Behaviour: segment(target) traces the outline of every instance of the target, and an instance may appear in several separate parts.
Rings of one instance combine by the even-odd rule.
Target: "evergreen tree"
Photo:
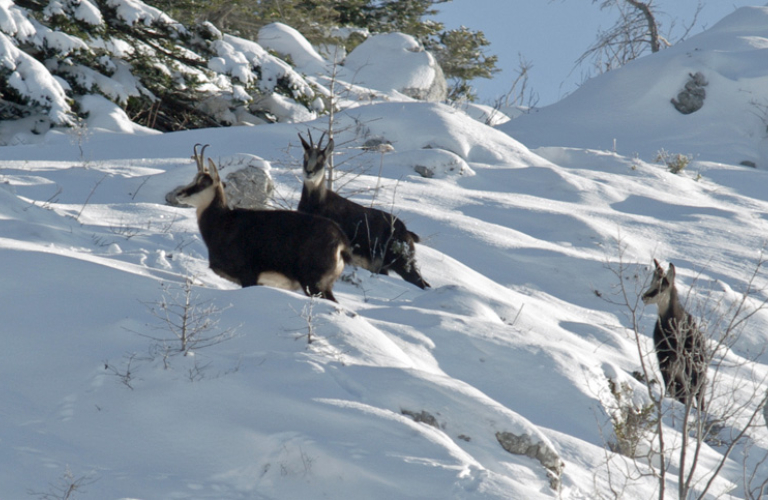
[[[451,98],[474,98],[469,81],[478,77],[490,78],[495,69],[496,57],[483,54],[488,43],[483,34],[467,29],[445,30],[443,25],[428,19],[436,13],[435,6],[448,0],[188,0],[152,0],[154,7],[137,0],[14,0],[0,5],[0,120],[28,120],[30,131],[44,133],[50,126],[72,124],[87,113],[80,106],[80,96],[99,94],[123,108],[134,122],[163,131],[241,123],[280,120],[302,108],[307,119],[312,117],[318,104],[316,88],[284,62],[251,41],[264,25],[278,20],[296,28],[317,46],[339,44],[350,50],[363,39],[337,38],[335,28],[360,28],[371,33],[402,32],[413,36],[435,55],[447,78],[452,79]]]
[[[427,43],[427,49],[434,53],[446,76],[453,81],[449,93],[449,100],[457,100],[463,98],[473,101],[476,97],[469,82],[476,78],[491,78],[496,71],[497,56],[486,56],[483,51],[483,47],[490,45],[481,31],[472,31],[463,26],[458,29],[441,32],[436,40]]]
[[[281,93],[291,101],[309,105],[314,96],[312,87],[285,64],[255,44],[226,37],[210,23],[185,25],[173,19],[160,10],[136,0],[18,0],[8,6],[0,5],[0,18],[11,20],[0,27],[0,120],[40,116],[55,124],[68,124],[84,113],[78,108],[77,97],[89,94],[100,94],[122,107],[135,122],[163,131],[231,124],[243,117],[246,121],[275,120],[268,106],[262,109],[255,103],[272,92]],[[262,78],[262,67],[266,62],[275,73]]]
[[[312,44],[342,43],[349,52],[362,40],[356,39],[339,40],[332,36],[332,30],[338,27],[361,28],[373,33],[401,32],[413,36],[428,50],[434,54],[445,75],[452,83],[449,92],[451,99],[476,99],[470,81],[476,78],[491,78],[496,71],[497,57],[485,55],[485,49],[490,45],[482,31],[474,31],[464,27],[453,30],[445,30],[444,25],[429,18],[438,13],[436,6],[451,0],[255,0],[196,2],[192,0],[185,0],[181,6],[171,6],[177,2],[170,0],[155,0],[150,2],[189,23],[204,20],[210,21],[223,31],[230,32],[249,39],[256,39],[260,28],[272,22],[281,22],[299,30]]]

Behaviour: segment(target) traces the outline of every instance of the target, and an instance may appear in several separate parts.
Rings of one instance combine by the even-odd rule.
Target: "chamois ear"
[[[311,147],[304,139],[301,134],[300,132],[298,135],[299,138],[305,151],[307,151],[312,148]]]
[[[666,278],[670,284],[674,284],[675,276],[675,266],[671,263],[670,263],[666,274]]]
[[[664,279],[665,275],[665,271],[664,270],[660,264],[657,259],[654,259],[654,269],[653,273],[655,281],[656,280],[660,280]]]
[[[323,152],[325,156],[329,156],[333,151],[334,147],[334,141],[331,137]]]
[[[221,180],[216,166],[212,159],[208,159],[209,166],[208,170],[213,179],[215,183],[221,183]]]

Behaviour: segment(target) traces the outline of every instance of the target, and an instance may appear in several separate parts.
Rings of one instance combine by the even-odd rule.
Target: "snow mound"
[[[413,103],[406,105],[399,103],[381,103],[376,105],[355,108],[339,114],[340,127],[359,127],[364,139],[375,138],[379,141],[389,143],[399,152],[410,150],[433,149],[451,152],[468,162],[517,164],[521,158],[535,164],[543,162],[542,158],[533,154],[523,145],[503,132],[470,118],[467,114],[448,105],[436,103]],[[386,116],[386,123],[380,118]],[[418,116],[420,121],[414,122]]]
[[[307,75],[328,73],[327,62],[317,52],[301,33],[291,27],[281,23],[272,23],[265,26],[259,31],[258,42],[262,47],[273,50],[279,54],[289,56],[298,70]]]
[[[417,99],[435,101],[445,100],[446,86],[445,79],[439,66],[433,56],[422,47],[412,36],[400,33],[387,33],[373,36],[367,39],[350,53],[344,61],[345,72],[342,77],[345,81],[385,92],[396,90]]]
[[[440,149],[429,148],[425,149],[392,154],[385,157],[384,162],[385,168],[391,168],[395,166],[408,166],[423,177],[431,178],[433,177],[442,178],[454,176],[471,176],[475,174],[464,159],[452,152]]]
[[[114,132],[121,133],[127,133],[143,135],[156,135],[161,133],[159,131],[142,126],[132,122],[123,109],[100,95],[87,95],[79,98],[78,102],[81,108],[84,112],[88,113],[88,117],[86,121],[88,129]]]

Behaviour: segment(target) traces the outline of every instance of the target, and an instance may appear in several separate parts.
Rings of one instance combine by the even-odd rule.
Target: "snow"
[[[147,134],[160,134],[156,130],[141,126],[130,121],[126,113],[121,108],[110,101],[99,95],[87,95],[78,100],[80,107],[89,114],[87,130],[99,130],[123,133],[130,133],[142,135]]]
[[[252,66],[261,68],[261,79],[258,86],[263,90],[268,91],[273,90],[280,79],[286,79],[298,95],[312,95],[312,91],[308,84],[303,80],[289,64],[271,55],[257,43],[228,35],[224,35],[222,40],[215,42],[216,51],[221,58],[225,68],[233,67],[247,63]],[[233,76],[237,76],[244,83],[249,82],[251,77],[247,77],[228,68],[228,73],[232,71]]]
[[[95,26],[103,24],[103,18],[97,7],[89,0],[80,0],[75,6],[74,12],[75,18],[88,24]]]
[[[0,30],[10,36],[17,36],[21,39],[25,40],[34,35],[34,28],[31,23],[22,13],[19,9],[15,8],[12,0],[2,0],[0,3]]]
[[[242,83],[247,84],[255,79],[251,72],[251,67],[249,61],[239,52],[235,52],[229,44],[219,43],[218,52],[221,56],[212,58],[208,61],[208,68],[216,72],[221,73],[228,74],[236,78]]]
[[[429,88],[436,77],[436,63],[433,56],[422,47],[412,36],[399,33],[386,33],[369,37],[348,55],[343,64],[345,72],[342,76],[343,80],[385,92],[393,89],[402,92],[416,89],[420,90]]]
[[[281,23],[272,23],[265,26],[259,31],[258,44],[265,48],[289,56],[294,65],[307,75],[328,73],[327,63],[304,37],[296,30],[291,27]]]
[[[117,16],[124,20],[128,24],[143,23],[148,26],[155,24],[173,24],[174,22],[171,18],[158,9],[147,5],[140,1],[136,0],[107,0],[107,5],[117,10]]]
[[[234,158],[259,158],[276,183],[275,205],[295,208],[301,193],[299,132],[325,130],[327,116],[298,115],[288,99],[274,97],[274,110],[297,122],[158,134],[134,125],[119,107],[97,94],[81,98],[78,104],[90,112],[83,127],[41,133],[37,145],[24,144],[28,123],[0,122],[0,136],[20,138],[0,150],[0,311],[4,344],[0,366],[0,498],[49,497],[70,476],[83,480],[76,499],[219,499],[338,498],[585,499],[611,496],[611,488],[622,487],[626,498],[656,498],[658,485],[650,475],[621,482],[629,459],[610,452],[612,400],[607,380],[630,386],[636,403],[648,403],[647,391],[632,375],[640,364],[626,308],[615,303],[617,284],[641,289],[653,258],[676,264],[678,287],[690,310],[718,335],[717,313],[735,305],[749,288],[748,307],[765,302],[768,279],[758,263],[765,246],[768,170],[759,158],[765,135],[751,114],[747,99],[768,99],[762,49],[768,9],[741,9],[698,37],[593,80],[561,102],[491,128],[477,112],[409,99],[372,103],[348,98],[336,116],[336,166],[351,173],[337,182],[341,194],[395,213],[421,238],[416,257],[431,289],[421,290],[398,278],[348,268],[334,289],[339,305],[268,287],[241,289],[211,273],[193,210],[164,205],[165,193],[193,179],[192,146],[201,142],[226,176]],[[722,381],[714,407],[731,398],[754,409],[768,380],[768,310],[757,310],[717,371]],[[191,303],[210,310],[211,333],[232,332],[231,339],[164,359],[162,345],[178,342],[156,313],[163,301],[183,300],[186,280],[192,280]],[[751,448],[737,445],[706,498],[746,498],[743,470],[753,470],[768,451],[768,428],[760,421],[750,430]],[[537,459],[504,451],[497,435],[523,435],[564,462],[559,491],[553,490],[550,473]],[[709,82],[704,108],[684,118],[669,103],[692,71],[705,71]],[[650,158],[658,146],[695,156],[677,176]],[[680,442],[679,405],[666,398],[665,433],[670,443]],[[726,447],[706,444],[701,457],[701,473],[709,473],[722,458]],[[649,350],[656,309],[638,310],[642,344]],[[262,47],[223,37],[222,43],[241,43],[236,52],[265,58]],[[672,499],[678,464],[673,459],[667,486]],[[412,420],[423,411],[434,417],[437,426]],[[392,151],[366,149],[368,141],[392,145]],[[757,159],[757,169],[737,165],[744,158]],[[288,54],[302,44],[286,35]],[[30,63],[30,77],[49,74]],[[419,165],[435,172],[429,179],[416,172]],[[739,427],[734,421],[721,431],[722,438]]]
[[[79,38],[65,34],[61,32],[47,29],[38,28],[38,34],[42,39],[39,45],[47,47],[55,51],[63,56],[67,56],[76,51],[81,50],[87,50],[88,48],[87,44]]]
[[[40,106],[50,110],[48,114],[55,123],[68,123],[70,118],[66,115],[70,109],[65,96],[64,90],[58,80],[48,73],[42,63],[16,48],[8,37],[0,32],[0,66],[3,70],[13,72],[8,79],[9,85],[17,92],[28,97],[31,101]]]

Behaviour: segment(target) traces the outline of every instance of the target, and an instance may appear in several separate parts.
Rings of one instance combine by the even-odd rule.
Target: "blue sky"
[[[462,25],[484,32],[491,44],[487,53],[499,56],[498,66],[501,70],[492,80],[478,79],[472,83],[478,92],[480,102],[489,103],[508,92],[519,68],[519,54],[533,64],[528,84],[539,96],[538,106],[543,106],[557,101],[577,88],[584,78],[582,68],[575,67],[575,61],[594,42],[598,29],[611,27],[615,18],[615,12],[600,10],[598,5],[589,0],[454,0],[449,3],[438,5],[440,13],[435,17],[449,28],[456,28]],[[700,0],[703,6],[691,35],[710,27],[740,6],[766,4],[753,0]],[[699,0],[656,0],[663,29],[674,21],[678,37],[684,23],[688,25],[693,19]]]

